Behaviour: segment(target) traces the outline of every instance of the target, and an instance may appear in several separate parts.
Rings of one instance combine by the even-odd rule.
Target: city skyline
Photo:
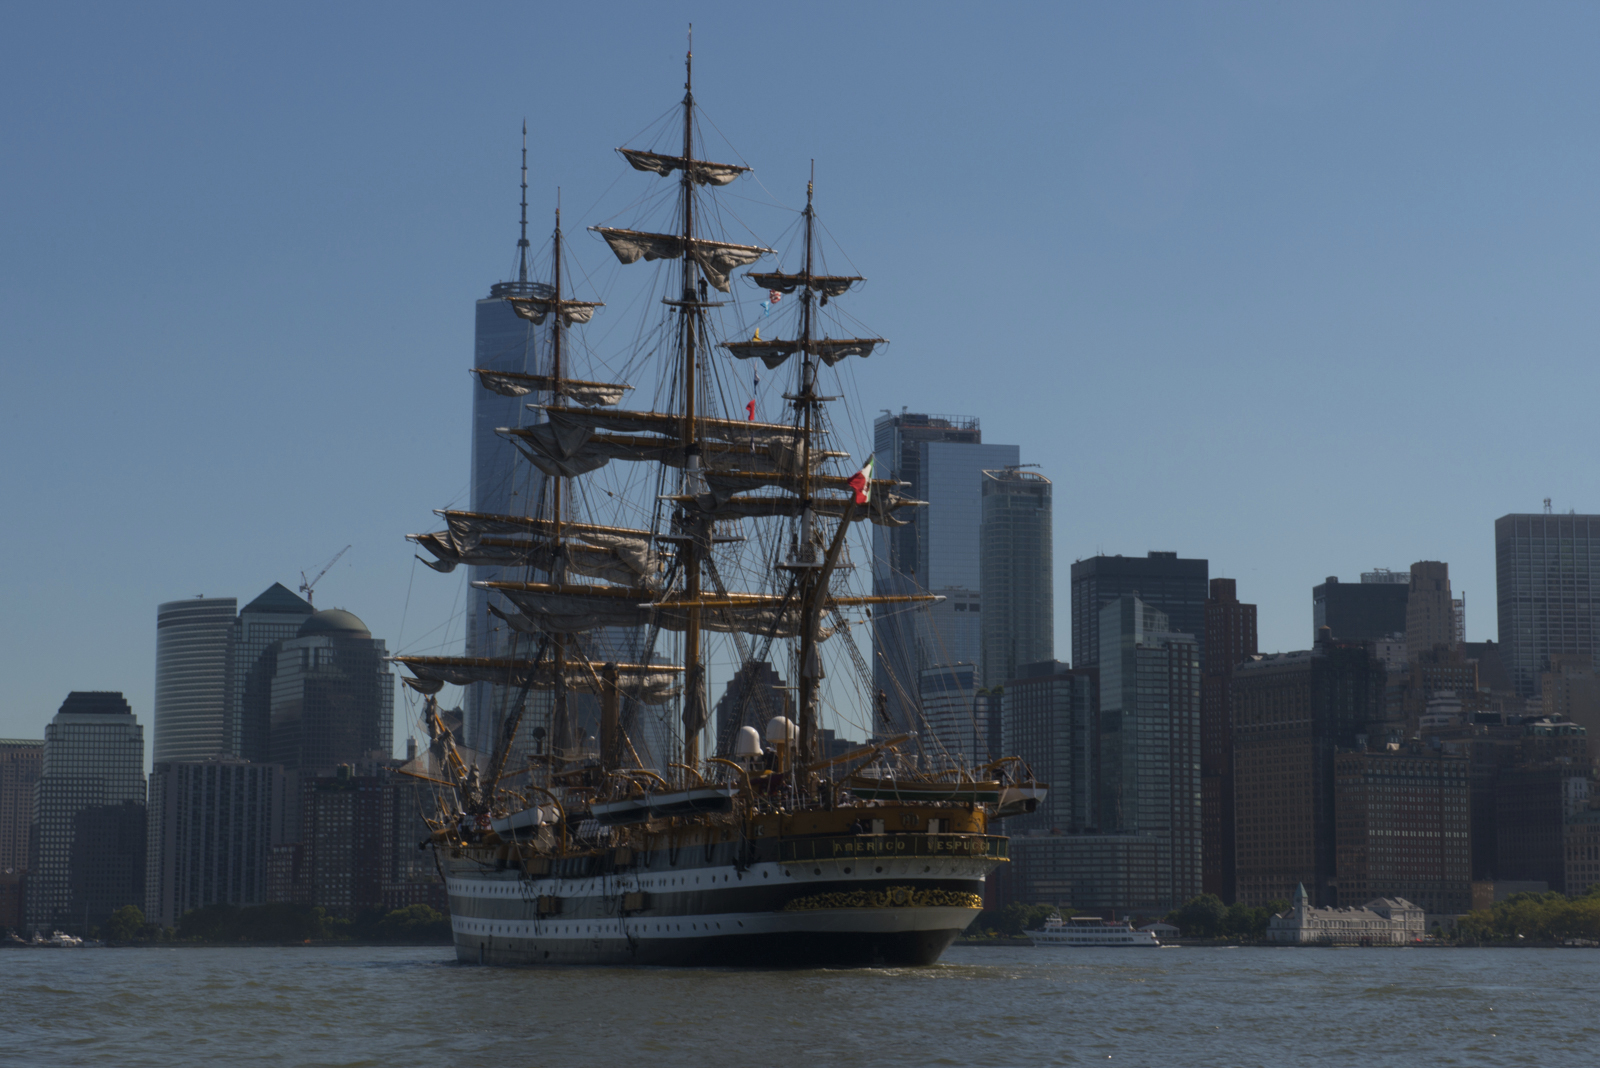
[[[1034,9],[984,17],[947,6],[912,29],[908,54],[866,64],[909,30],[885,12],[849,12],[849,40],[827,31],[828,52],[857,71],[862,118],[776,122],[747,89],[747,58],[777,21],[714,9],[696,16],[699,94],[739,152],[763,162],[751,222],[764,235],[781,233],[816,157],[818,207],[874,282],[858,312],[895,343],[848,383],[858,407],[971,412],[1054,481],[1060,501],[1056,525],[1056,656],[1066,656],[1069,563],[1095,555],[1173,550],[1239,582],[1240,599],[1259,605],[1262,650],[1303,649],[1311,587],[1327,577],[1439,559],[1468,600],[1467,640],[1497,639],[1492,521],[1505,514],[1600,510],[1597,478],[1559,441],[1469,434],[1472,425],[1563,422],[1594,373],[1587,356],[1596,323],[1584,283],[1600,217],[1583,188],[1596,149],[1571,134],[1591,119],[1585,50],[1596,16],[1416,8],[1264,18],[1184,10],[1162,25],[1126,12]],[[684,13],[642,9],[615,32],[638,83],[595,90],[554,42],[592,30],[592,16],[552,12],[553,34],[525,46],[401,14],[381,28],[354,12],[334,16],[314,39],[240,12],[198,21],[175,9],[68,34],[59,11],[23,12],[17,36],[42,43],[0,75],[22,105],[1,186],[22,210],[12,231],[0,372],[11,407],[3,441],[24,460],[0,486],[20,513],[47,516],[62,533],[47,565],[6,575],[5,647],[30,667],[0,717],[0,737],[38,737],[67,690],[119,690],[153,727],[153,606],[207,592],[248,592],[320,567],[342,544],[356,545],[317,588],[323,606],[353,608],[399,652],[456,651],[464,638],[464,587],[418,578],[404,534],[430,528],[429,507],[468,500],[472,322],[466,303],[515,273],[520,121],[556,107],[575,134],[530,156],[530,233],[537,247],[563,185],[576,258],[600,298],[626,289],[580,230],[621,206],[591,203],[616,129],[644,124],[636,89],[654,87],[662,109],[679,93]],[[916,263],[941,257],[950,232],[973,245],[1013,311],[1003,318],[956,314]],[[80,248],[138,262],[93,303],[82,301]],[[929,174],[911,150],[957,131],[969,142],[949,171]],[[163,65],[135,60],[180,24],[194,46]],[[924,60],[959,52],[968,63],[948,86],[930,81]],[[1003,191],[970,168],[998,157],[1016,161]],[[394,52],[427,48],[439,60],[424,74],[391,62]],[[841,446],[860,458],[872,450],[869,427],[840,427]],[[122,517],[118,539],[101,537],[106,513]],[[320,72],[292,93],[291,69]]]

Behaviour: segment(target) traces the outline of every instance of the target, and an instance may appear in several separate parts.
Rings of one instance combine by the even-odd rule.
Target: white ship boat
[[[1056,947],[1066,946],[1085,947],[1159,947],[1160,943],[1153,933],[1134,929],[1128,921],[1107,921],[1098,916],[1075,916],[1065,920],[1058,914],[1052,914],[1042,929],[1029,933],[1034,945]]]

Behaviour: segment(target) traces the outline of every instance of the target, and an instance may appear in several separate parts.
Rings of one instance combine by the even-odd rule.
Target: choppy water
[[[441,948],[0,950],[0,1062],[7,1065],[228,1066],[238,1065],[445,1066],[815,1066],[1096,1064],[1172,1066],[1391,1065],[1588,1065],[1600,1056],[1600,951],[1275,949],[1062,950],[954,947],[939,965],[923,969],[785,972],[596,969],[508,970],[455,965]]]

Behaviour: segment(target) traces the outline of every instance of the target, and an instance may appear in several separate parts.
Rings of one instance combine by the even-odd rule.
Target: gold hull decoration
[[[865,890],[819,894],[792,900],[784,905],[782,911],[803,911],[827,909],[858,908],[951,907],[981,909],[984,905],[980,894],[935,889],[919,890],[909,886],[896,886],[879,891]]]

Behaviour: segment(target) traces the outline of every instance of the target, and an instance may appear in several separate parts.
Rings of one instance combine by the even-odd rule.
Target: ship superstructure
[[[914,611],[933,597],[852,593],[851,534],[864,522],[898,525],[915,502],[837,447],[827,376],[885,343],[857,329],[837,338],[823,309],[863,282],[859,275],[829,273],[821,261],[811,182],[788,266],[734,273],[776,254],[755,240],[728,241],[713,225],[725,217],[714,195],[750,168],[708,161],[699,137],[691,76],[670,145],[618,149],[625,162],[657,183],[639,210],[669,217],[668,226],[591,226],[622,265],[658,260],[656,301],[631,351],[609,360],[629,374],[594,374],[597,357],[574,337],[605,305],[571,296],[558,208],[547,281],[505,298],[543,334],[538,366],[522,372],[476,369],[481,388],[525,399],[536,420],[498,432],[527,464],[524,515],[444,510],[445,530],[411,536],[443,571],[461,564],[521,568],[524,579],[476,582],[513,636],[508,657],[400,656],[432,745],[407,771],[435,783],[439,806],[431,841],[446,880],[459,959],[494,964],[589,963],[791,965],[913,964],[933,962],[980,910],[985,876],[1006,858],[1006,838],[990,832],[997,818],[1034,807],[1044,790],[1016,760],[973,768],[949,757],[926,730],[892,734],[852,627],[874,611]],[[714,640],[746,667],[784,654],[797,684],[781,709],[753,686],[723,730],[708,740],[707,645]],[[444,685],[481,684],[499,694],[498,730],[466,751],[436,697]],[[740,412],[733,394],[747,370],[783,381],[781,417],[759,420],[755,388]],[[827,705],[878,737],[846,753],[823,752],[822,711]],[[743,278],[785,314],[749,323],[733,286]],[[653,404],[622,406],[647,390],[617,377],[655,378]]]

